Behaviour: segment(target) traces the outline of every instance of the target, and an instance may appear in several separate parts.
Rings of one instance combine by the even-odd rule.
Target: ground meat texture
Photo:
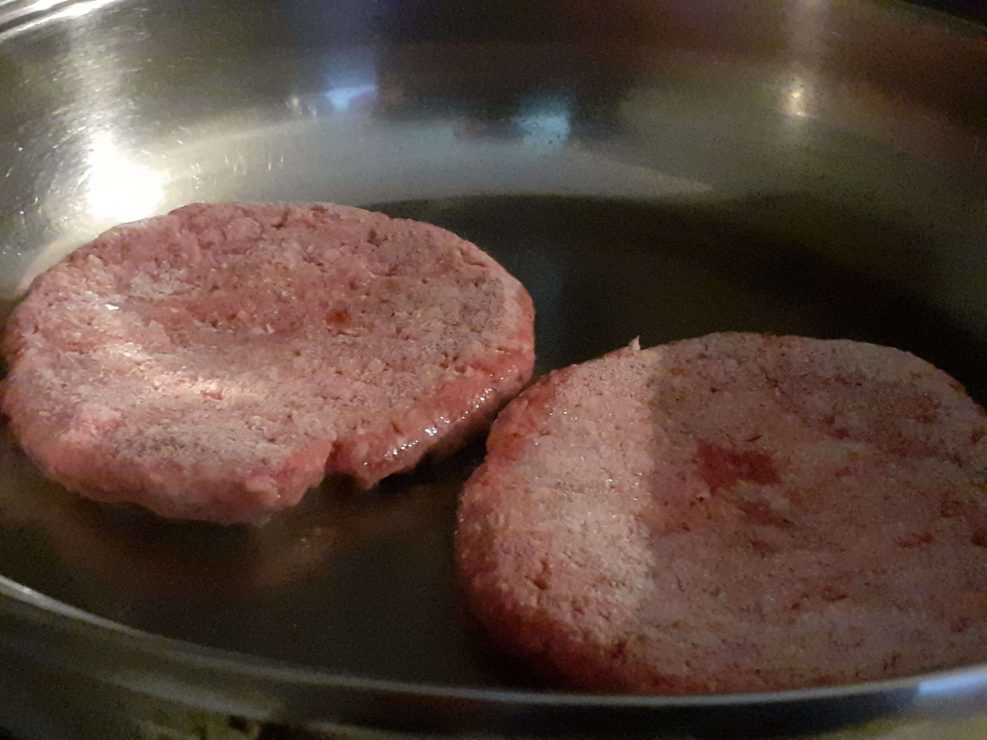
[[[883,678],[987,660],[987,417],[955,381],[926,362],[899,350],[856,342],[740,334],[717,334],[644,350],[635,346],[550,374],[509,404],[493,425],[486,460],[467,483],[460,503],[456,544],[459,572],[473,610],[491,638],[558,682],[588,690],[671,694],[764,691]]]
[[[10,318],[2,347],[9,367],[1,405],[21,446],[51,477],[92,500],[137,503],[164,516],[222,522],[258,522],[295,503],[328,473],[351,476],[364,486],[414,466],[425,454],[449,452],[488,423],[495,411],[529,379],[533,364],[533,307],[522,285],[476,246],[434,226],[332,204],[195,204],[163,216],[111,229],[37,278]]]

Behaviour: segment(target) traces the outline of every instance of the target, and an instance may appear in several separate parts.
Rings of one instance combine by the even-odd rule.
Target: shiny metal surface
[[[859,338],[908,348],[954,373],[982,403],[987,397],[987,33],[976,27],[890,3],[837,3],[830,0],[492,3],[259,0],[181,4],[135,0],[5,0],[0,7],[0,291],[9,304],[37,272],[104,227],[199,199],[322,199],[373,207],[450,227],[489,250],[530,287],[538,309],[539,362],[544,369],[590,357],[639,336],[648,344],[720,329],[747,329]],[[218,721],[212,736],[247,737],[255,720],[312,732],[371,727],[409,731],[685,735],[893,730],[977,733],[987,721],[987,666],[891,682],[747,697],[595,697],[552,693],[485,648],[458,605],[449,550],[457,489],[480,455],[479,447],[367,495],[335,483],[309,495],[302,507],[257,530],[173,524],[81,502],[40,478],[3,431],[0,457],[0,726],[47,737],[120,736],[150,727]]]

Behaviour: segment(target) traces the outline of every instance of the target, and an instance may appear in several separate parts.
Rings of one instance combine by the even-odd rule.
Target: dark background
[[[987,0],[912,0],[912,4],[918,5],[948,13],[976,22],[987,25]]]

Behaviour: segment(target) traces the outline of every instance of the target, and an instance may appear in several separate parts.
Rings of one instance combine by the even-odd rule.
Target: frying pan
[[[136,0],[5,0],[0,8],[0,292],[9,306],[38,272],[103,228],[197,200],[328,200],[366,206],[446,226],[486,248],[527,285],[536,303],[540,371],[590,358],[640,336],[644,345],[726,329],[862,339],[909,349],[952,373],[982,403],[987,400],[987,39],[983,27],[891,2],[708,0],[465,3],[437,1],[205,0],[195,3]],[[481,444],[365,493],[334,481],[310,493],[302,505],[258,530],[169,523],[139,512],[97,507],[43,480],[2,429],[0,446],[0,726],[15,737],[336,737],[390,733],[713,737],[834,733],[831,737],[984,737],[987,731],[987,665],[889,681],[743,696],[647,697],[580,695],[552,691],[485,645],[459,604],[450,562],[456,495],[482,454]]]

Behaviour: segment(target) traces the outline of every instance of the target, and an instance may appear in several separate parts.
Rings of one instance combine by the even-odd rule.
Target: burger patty
[[[365,487],[416,464],[428,453],[448,453],[488,422],[497,409],[529,379],[533,364],[533,307],[524,287],[478,247],[440,228],[354,208],[328,204],[195,204],[163,216],[111,229],[37,278],[10,318],[2,347],[9,371],[3,386],[2,407],[21,446],[51,478],[93,500],[137,503],[164,516],[222,522],[258,522],[295,503],[327,474],[349,475]]]
[[[459,571],[473,611],[494,640],[558,682],[589,690],[671,694],[763,691],[885,678],[987,659],[987,416],[951,377],[905,351],[856,342],[724,333],[643,350],[635,346],[551,374],[509,404],[491,429],[486,460],[467,483],[460,503],[456,544]]]

